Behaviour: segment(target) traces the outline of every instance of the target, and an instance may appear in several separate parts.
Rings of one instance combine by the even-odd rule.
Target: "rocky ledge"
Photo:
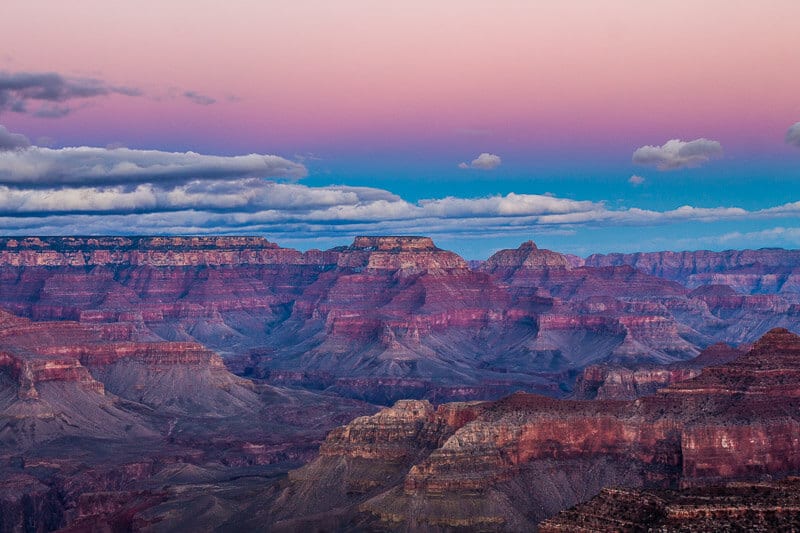
[[[781,482],[735,483],[676,491],[655,490],[651,491],[608,488],[587,503],[579,505],[543,522],[537,530],[541,533],[585,533],[602,531],[635,532],[644,531],[677,532],[732,531],[797,531],[800,527],[800,478],[789,478]]]

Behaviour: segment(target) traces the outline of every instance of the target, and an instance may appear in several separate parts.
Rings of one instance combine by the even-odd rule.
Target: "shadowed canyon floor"
[[[800,330],[800,286],[795,280],[800,251],[766,250],[593,256],[585,260],[538,248],[531,242],[471,264],[424,237],[358,237],[350,246],[301,253],[254,237],[34,237],[0,239],[0,354],[0,531],[14,531],[29,523],[34,530],[170,530],[447,529],[523,530],[612,486],[653,491],[791,474],[798,469],[796,394],[798,383],[797,339],[781,327]],[[375,404],[395,405],[371,417]]]

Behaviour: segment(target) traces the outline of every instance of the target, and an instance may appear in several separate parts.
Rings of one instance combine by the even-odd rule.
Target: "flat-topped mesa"
[[[719,252],[704,250],[675,252],[669,251],[633,253],[594,254],[585,259],[585,265],[595,267],[629,265],[649,274],[680,282],[692,288],[713,283],[722,283],[736,286],[740,292],[778,292],[783,284],[790,286],[794,283],[795,277],[786,275],[775,277],[776,272],[788,272],[800,267],[800,250],[788,250],[777,248],[764,248],[756,250],[728,250]]]
[[[56,251],[98,249],[132,250],[167,249],[173,250],[190,249],[274,249],[281,248],[276,244],[271,242],[262,237],[252,236],[63,236],[0,237],[0,250],[51,250]]]
[[[498,270],[515,269],[531,269],[535,270],[546,269],[569,269],[573,267],[564,255],[550,250],[538,248],[532,240],[523,243],[516,249],[507,249],[501,250],[494,254],[481,266],[481,271],[494,272]]]
[[[358,236],[351,246],[335,248],[331,252],[339,252],[338,266],[348,268],[362,268],[378,270],[410,270],[414,271],[431,270],[446,270],[461,269],[468,270],[469,266],[466,261],[455,253],[438,248],[429,237],[407,236]]]
[[[443,251],[436,246],[430,237],[412,236],[357,236],[349,249],[358,249],[370,251],[391,251],[395,252],[406,251]]]
[[[197,266],[287,264],[336,264],[336,254],[313,251],[302,253],[293,249],[283,248],[261,237],[249,236],[96,236],[82,237],[0,237],[0,266],[24,267],[29,266],[63,267],[102,266]]]

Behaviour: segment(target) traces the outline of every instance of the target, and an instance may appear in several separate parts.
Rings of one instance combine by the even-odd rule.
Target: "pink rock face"
[[[665,364],[694,357],[702,347],[721,340],[735,344],[750,342],[772,327],[792,327],[800,322],[800,308],[791,294],[739,294],[730,287],[713,286],[690,292],[680,284],[645,273],[627,264],[580,267],[580,261],[537,247],[532,241],[498,253],[474,270],[457,254],[440,249],[428,237],[357,237],[351,246],[301,253],[255,237],[88,237],[0,239],[0,307],[38,321],[71,320],[93,325],[120,324],[148,339],[200,343],[220,353],[238,371],[288,384],[336,387],[338,393],[386,403],[410,395],[430,398],[493,398],[518,390],[562,394],[570,388],[575,371],[587,365],[608,362],[628,365],[645,362]],[[387,378],[415,384],[388,397]],[[713,264],[734,268],[758,256],[741,253],[736,260]],[[773,262],[790,257],[778,254]]]
[[[568,269],[573,267],[565,256],[549,250],[539,249],[533,241],[527,241],[518,248],[501,250],[493,255],[481,265],[480,270],[492,273],[502,272],[507,275],[512,272],[521,269],[539,270],[544,269]]]
[[[229,373],[219,355],[196,342],[169,342],[153,338],[152,334],[133,323],[34,322],[0,310],[0,529],[45,531],[68,526],[79,532],[123,525],[130,530],[136,513],[162,503],[168,495],[165,486],[183,486],[235,476],[255,466],[277,464],[277,473],[315,456],[318,444],[329,429],[360,414],[375,412],[372,407],[332,396],[257,384]]]
[[[681,282],[690,287],[719,283],[737,287],[746,292],[754,291],[763,292],[767,290],[778,291],[787,280],[787,274],[800,266],[800,250],[760,249],[758,250],[731,250],[720,252],[700,251],[594,255],[587,257],[584,265],[594,267],[628,265],[649,274]]]

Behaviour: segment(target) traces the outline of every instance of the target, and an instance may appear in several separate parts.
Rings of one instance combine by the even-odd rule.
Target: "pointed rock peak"
[[[738,294],[731,286],[723,284],[711,284],[707,285],[703,285],[693,290],[690,294],[691,297],[716,297],[737,296]]]
[[[714,366],[726,363],[739,357],[744,354],[746,350],[741,348],[737,348],[723,342],[718,342],[703,349],[697,357],[687,363],[699,366]]]
[[[439,249],[429,237],[411,236],[357,236],[350,248],[358,250],[391,251],[438,251]]]
[[[538,248],[536,244],[532,241],[526,241],[517,248],[500,250],[489,258],[483,266],[484,270],[494,271],[492,270],[499,267],[506,268],[518,268],[522,267],[532,269],[567,269],[571,267],[565,256],[559,253],[550,250]]]
[[[773,328],[765,334],[754,344],[753,349],[774,346],[791,346],[800,349],[800,336],[792,332],[785,328]]]
[[[744,356],[736,360],[733,364],[755,365],[765,368],[796,368],[800,366],[800,336],[784,328],[775,328],[763,335],[759,340],[755,342],[751,350]]]

